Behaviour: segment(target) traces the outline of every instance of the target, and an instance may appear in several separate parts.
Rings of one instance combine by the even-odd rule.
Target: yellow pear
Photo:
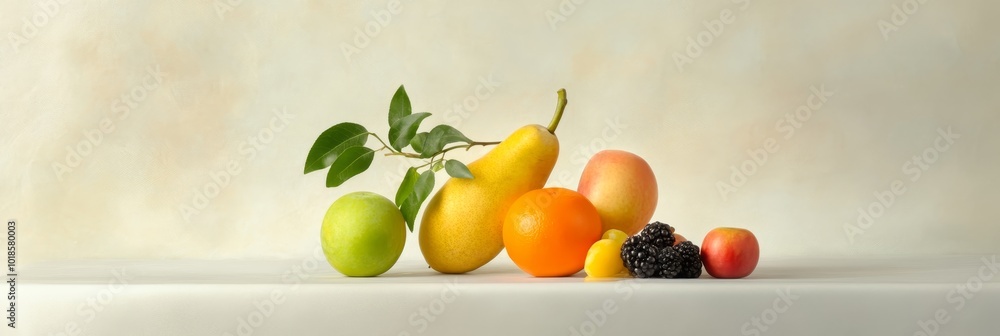
[[[497,256],[503,249],[503,221],[509,208],[514,201],[527,192],[544,187],[555,164],[559,153],[559,142],[554,133],[566,104],[565,91],[559,89],[559,101],[555,116],[548,128],[540,125],[527,125],[517,130],[481,158],[469,164],[473,179],[450,178],[432,198],[424,211],[419,231],[420,248],[425,259],[432,268],[443,273],[465,273],[481,267]]]

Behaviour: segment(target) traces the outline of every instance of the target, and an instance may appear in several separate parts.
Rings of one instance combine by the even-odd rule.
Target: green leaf
[[[445,168],[448,174],[453,177],[457,178],[472,179],[474,178],[471,172],[466,165],[459,161],[453,159],[449,159],[445,164]]]
[[[392,98],[390,105],[388,119],[388,124],[391,126],[398,120],[411,114],[412,111],[410,102],[403,85],[400,85]]]
[[[363,172],[369,168],[374,158],[374,151],[366,147],[351,147],[340,154],[331,166],[328,174],[326,183],[327,187],[335,187],[339,186],[349,179]]]
[[[431,113],[425,112],[412,114],[399,119],[391,125],[389,132],[389,140],[391,145],[395,150],[399,151],[406,147],[414,137],[422,121],[431,115]]]
[[[435,181],[434,171],[428,170],[422,173],[421,173],[414,186],[413,190],[400,207],[402,214],[411,233],[413,231],[414,223],[417,213],[424,202],[430,194],[434,187]]]
[[[410,167],[406,172],[403,180],[396,194],[395,198],[395,202],[397,206],[401,206],[406,199],[412,193],[415,186],[419,177],[415,167]]]
[[[339,155],[347,149],[353,147],[363,146],[367,141],[369,133],[365,127],[361,125],[353,123],[341,123],[331,127],[322,133],[317,139],[308,153],[304,169],[305,174],[328,167],[335,162]]]
[[[410,142],[411,147],[418,153],[422,153],[423,145],[429,133],[427,132],[420,132],[413,137]]]
[[[460,142],[470,143],[474,142],[468,138],[454,127],[447,125],[439,125],[432,129],[424,141],[421,156],[424,158],[428,158],[443,150],[445,146],[451,143]]]
[[[440,161],[437,161],[432,164],[431,169],[432,171],[437,172],[444,168],[444,164]]]

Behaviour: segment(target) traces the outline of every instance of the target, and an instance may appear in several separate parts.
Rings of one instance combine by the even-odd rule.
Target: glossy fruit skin
[[[604,234],[602,235],[602,239],[609,239],[614,241],[618,241],[620,243],[624,242],[628,237],[626,233],[620,230],[614,229],[609,229],[611,230],[606,230]]]
[[[590,248],[587,254],[584,269],[589,277],[613,277],[618,275],[625,270],[623,262],[620,256],[622,245],[627,238],[624,232],[613,229],[606,232],[599,241],[595,242]]]
[[[706,271],[715,278],[730,279],[742,278],[751,274],[757,266],[759,259],[759,243],[753,233],[748,230],[740,228],[717,228],[710,231],[706,236],[701,247],[701,257]]]
[[[679,234],[673,233],[675,240],[673,244],[673,246],[676,246],[683,242],[688,241],[685,237]]]
[[[648,163],[639,156],[629,152],[618,150],[604,150],[594,155],[585,167],[577,190],[589,199],[601,215],[604,230],[617,229],[631,235],[636,234],[649,222],[655,211],[658,198],[658,186],[652,170]]]
[[[389,270],[400,257],[405,243],[406,227],[402,214],[393,202],[380,195],[369,192],[354,192],[341,197],[330,206],[324,217],[320,235],[322,247],[327,260],[338,272],[348,276],[362,277],[377,276]]]
[[[542,188],[548,179],[559,155],[559,143],[557,137],[541,125],[528,125],[517,130],[481,158],[467,165],[475,179],[450,178],[429,201],[419,225],[419,237],[421,252],[430,267],[442,273],[465,273],[481,267],[496,257],[503,249],[503,227],[504,219],[512,203],[527,192]]]
[[[585,197],[574,191],[562,188],[547,188],[529,192],[520,197],[512,204],[504,222],[503,231],[503,240],[512,261],[525,272],[536,277],[551,277],[572,275],[582,270],[590,247],[602,237],[600,217],[597,211]]]

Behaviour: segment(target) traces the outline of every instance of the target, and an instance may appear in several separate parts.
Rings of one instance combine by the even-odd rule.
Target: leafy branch
[[[387,151],[383,155],[425,160],[423,164],[408,169],[395,197],[395,203],[400,208],[409,229],[412,233],[416,214],[433,189],[435,182],[434,173],[444,169],[452,177],[470,179],[474,178],[468,167],[462,162],[452,159],[445,159],[446,154],[451,151],[461,149],[467,150],[473,147],[496,145],[501,142],[480,142],[472,140],[450,125],[438,125],[426,132],[418,132],[422,121],[432,114],[428,112],[412,113],[412,106],[402,84],[392,97],[388,114],[389,132],[385,139],[358,124],[346,122],[335,125],[320,134],[308,153],[304,168],[304,174],[330,167],[326,181],[327,187],[336,187],[367,170],[373,161],[376,152]],[[370,136],[374,138],[382,145],[377,150],[365,146]],[[418,169],[427,169],[419,174]],[[405,151],[408,146],[412,151]]]

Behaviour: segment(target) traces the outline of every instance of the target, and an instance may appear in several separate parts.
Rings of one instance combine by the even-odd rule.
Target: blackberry
[[[644,235],[650,240],[651,244],[659,248],[665,248],[673,246],[675,239],[673,235],[673,229],[667,224],[659,222],[652,222],[654,223],[647,224],[643,230],[636,235]]]
[[[680,270],[676,277],[680,278],[699,278],[702,272],[702,263],[700,257],[700,248],[689,241],[685,241],[671,248],[679,253]]]
[[[681,270],[681,256],[677,251],[670,247],[662,248],[655,246],[649,238],[644,234],[641,233],[627,239],[622,246],[621,255],[624,264],[631,274],[638,278],[674,278]]]

